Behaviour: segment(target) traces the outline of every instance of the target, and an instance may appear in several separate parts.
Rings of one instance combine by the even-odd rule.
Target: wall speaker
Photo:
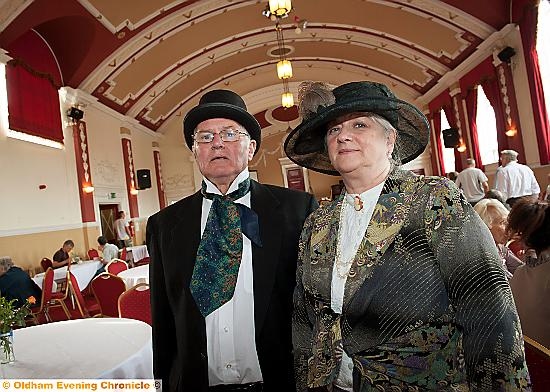
[[[71,107],[68,111],[66,115],[75,121],[81,120],[83,118],[84,112],[81,110],[75,107]]]
[[[455,148],[459,146],[460,144],[460,135],[457,128],[450,128],[442,130],[443,139],[445,148]]]
[[[140,170],[137,170],[136,178],[137,176],[138,189],[141,190],[151,188],[151,179],[150,170],[148,169],[139,169]]]
[[[497,54],[498,59],[503,62],[509,63],[511,58],[512,57],[516,54],[515,50],[511,47],[507,46],[509,47],[506,47]]]

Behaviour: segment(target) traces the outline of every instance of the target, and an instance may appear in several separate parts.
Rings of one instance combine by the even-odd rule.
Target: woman
[[[537,341],[545,347],[550,348],[550,220],[550,207],[548,202],[527,199],[520,201],[514,205],[508,217],[508,232],[519,236],[528,249],[525,254],[526,265],[518,268],[510,282],[514,298],[525,335]]]
[[[523,265],[523,262],[506,246],[507,240],[506,227],[507,219],[509,212],[501,202],[495,199],[481,199],[474,207],[475,210],[489,229],[497,246],[502,265],[508,279],[512,278],[513,274],[519,266]]]
[[[29,297],[33,296],[36,300],[36,304],[33,306],[38,306],[40,301],[42,291],[30,277],[27,273],[20,268],[14,265],[14,264],[10,256],[0,257],[0,295],[4,297],[8,300],[15,300],[15,304],[18,308],[24,305]]]
[[[342,176],[346,191],[330,204],[315,211],[305,223],[300,242],[296,289],[294,298],[293,339],[298,390],[332,391],[473,390],[526,390],[530,388],[518,318],[507,281],[500,264],[498,253],[489,231],[453,183],[446,178],[419,176],[399,168],[395,161],[410,162],[424,151],[429,135],[428,121],[417,108],[396,98],[386,86],[372,82],[354,82],[329,90],[325,84],[310,82],[300,87],[300,113],[304,121],[291,132],[285,143],[286,154],[296,163],[318,172]]]

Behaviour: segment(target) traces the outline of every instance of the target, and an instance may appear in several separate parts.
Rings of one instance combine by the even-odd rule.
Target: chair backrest
[[[524,343],[527,366],[529,370],[533,391],[541,391],[546,390],[550,384],[550,350],[539,343],[524,335]]]
[[[127,261],[127,251],[125,247],[121,249],[120,254],[120,259],[125,260],[123,261]]]
[[[151,316],[150,293],[149,285],[145,283],[140,283],[121,294],[118,300],[118,306],[119,316],[122,318],[129,318],[139,320],[147,323],[151,326]]]
[[[146,265],[150,263],[150,256],[149,258],[148,256],[141,259],[135,263],[134,264],[135,267],[143,265]]]
[[[96,298],[101,310],[101,315],[109,317],[118,317],[118,298],[126,289],[124,280],[118,276],[108,273],[102,273],[94,278],[91,283],[92,292]]]
[[[54,276],[54,272],[52,268],[53,267],[48,267],[45,272],[44,277],[42,284],[42,299],[41,306],[43,307],[47,305],[51,300],[52,299],[52,295]]]
[[[73,295],[76,300],[76,304],[80,313],[82,317],[89,317],[89,313],[86,306],[85,300],[83,296],[79,287],[78,282],[76,278],[70,270],[68,273],[68,284],[71,291]]]
[[[87,253],[90,260],[92,260],[97,257],[99,257],[99,251],[93,248],[91,249],[89,249]]]
[[[45,271],[49,268],[53,268],[53,264],[51,260],[50,259],[45,257],[45,258],[42,259],[40,263],[43,270]]]
[[[120,259],[115,258],[110,261],[105,268],[106,272],[111,273],[109,274],[117,275],[121,272],[128,269],[128,266],[126,262]]]

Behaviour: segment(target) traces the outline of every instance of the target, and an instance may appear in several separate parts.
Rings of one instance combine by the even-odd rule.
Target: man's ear
[[[256,150],[256,140],[252,139],[251,139],[249,143],[248,160],[249,161],[251,161],[253,158],[254,154]]]

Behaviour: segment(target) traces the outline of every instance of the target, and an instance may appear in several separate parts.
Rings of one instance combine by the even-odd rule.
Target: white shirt
[[[118,218],[120,219],[115,220],[115,229],[118,241],[119,240],[125,240],[129,239],[129,237],[127,233],[125,228],[129,226],[128,222],[124,219],[122,218]]]
[[[243,251],[233,298],[205,318],[206,326],[209,386],[221,384],[239,384],[263,381],[255,344],[254,306],[253,287],[252,249],[251,241],[243,234]],[[204,231],[211,206],[213,201],[203,197],[201,223],[201,236]],[[238,189],[238,184],[250,176],[247,168],[237,176],[226,193],[230,193]],[[222,194],[209,180],[205,179],[207,193]],[[234,202],[250,207],[250,192]]]
[[[384,182],[358,195],[354,194],[346,194],[342,209],[338,236],[337,255],[333,269],[331,285],[331,307],[335,313],[342,313],[344,291],[347,277],[353,261],[361,243],[365,236],[366,230],[374,212],[374,208],[377,202],[383,188]],[[339,374],[334,384],[340,388],[347,391],[352,391],[353,383],[352,376],[353,364],[351,358],[343,351],[342,361]],[[354,210],[354,200],[355,196],[359,196],[363,204],[363,208],[359,211]]]
[[[102,251],[104,263],[106,263],[110,261],[115,258],[118,258],[119,252],[118,246],[108,243],[106,244],[105,244],[103,249]]]
[[[480,168],[471,167],[465,169],[457,175],[456,184],[459,188],[461,188],[467,201],[470,202],[476,202],[482,199],[485,195],[485,191],[482,184],[488,181],[487,177]]]
[[[538,183],[531,168],[516,161],[510,161],[505,167],[499,167],[496,173],[496,177],[495,188],[504,193],[506,199],[532,195],[538,195],[540,192],[540,188]]]

